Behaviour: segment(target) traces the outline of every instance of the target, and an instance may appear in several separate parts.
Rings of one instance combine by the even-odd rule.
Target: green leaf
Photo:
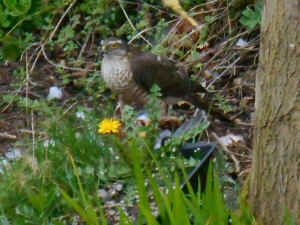
[[[16,17],[19,16],[26,15],[29,10],[30,10],[31,6],[31,0],[3,0],[4,5],[8,8],[9,12],[9,14]]]
[[[58,40],[60,42],[65,42],[67,40],[72,39],[75,35],[75,33],[71,25],[67,25],[67,26],[63,28],[59,35]]]
[[[78,213],[83,220],[87,222],[87,224],[99,225],[99,222],[97,218],[95,210],[94,210],[90,204],[84,204],[84,207],[82,207],[73,199],[66,193],[63,189],[59,188],[60,192],[69,205]]]
[[[10,225],[11,224],[5,215],[0,215],[0,224],[5,225]]]
[[[242,11],[242,16],[239,21],[239,22],[250,30],[254,29],[257,25],[261,23],[261,17],[262,5],[262,1],[257,1],[255,5],[251,8],[247,7],[246,9]]]
[[[16,59],[20,56],[21,52],[21,51],[18,39],[14,37],[10,36],[7,36],[1,40],[2,46],[2,51],[4,56],[10,59]]]
[[[187,209],[188,209],[184,203],[184,195],[180,187],[179,180],[178,176],[175,176],[175,188],[173,194],[174,198],[173,199],[174,203],[174,207],[173,210],[175,216],[176,214],[176,224],[180,225],[183,224],[189,225],[190,224],[189,215]]]
[[[215,19],[215,17],[210,15],[206,16],[205,16],[204,20],[206,21],[204,22],[210,23],[214,21]]]
[[[124,210],[120,210],[120,220],[119,224],[122,225],[130,225],[131,223],[129,217],[122,211]]]
[[[207,39],[206,38],[208,34],[208,32],[206,28],[204,28],[200,30],[200,36],[201,40]]]
[[[255,10],[255,11],[260,12],[262,11],[263,6],[263,2],[260,0],[259,1],[258,0],[254,6]]]
[[[2,5],[0,3],[0,26],[5,28],[9,27],[10,23],[9,19],[6,13],[5,12],[5,11]]]

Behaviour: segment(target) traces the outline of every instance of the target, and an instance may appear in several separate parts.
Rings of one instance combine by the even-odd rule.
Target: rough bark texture
[[[300,62],[300,29],[299,25],[300,21],[300,2],[297,0],[265,0],[263,13],[261,37],[260,60],[260,64],[256,76],[255,131],[252,169],[250,179],[249,200],[257,219],[265,225],[276,225],[283,224],[285,211],[287,208],[295,220],[296,224],[300,224],[300,98],[299,94]]]

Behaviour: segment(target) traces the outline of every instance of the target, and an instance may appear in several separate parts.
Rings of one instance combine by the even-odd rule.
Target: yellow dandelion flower
[[[117,120],[110,118],[112,119],[105,119],[99,123],[98,128],[98,133],[102,134],[117,133],[119,132],[119,127],[121,126],[121,122]]]

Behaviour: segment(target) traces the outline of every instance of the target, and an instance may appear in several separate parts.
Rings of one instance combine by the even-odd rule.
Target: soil
[[[243,136],[243,141],[238,143],[233,143],[228,151],[240,161],[241,167],[239,173],[248,169],[250,164],[249,154],[250,154],[252,134],[251,115],[254,109],[254,81],[255,73],[252,71],[247,71],[243,77],[238,76],[228,82],[226,77],[220,81],[220,85],[228,85],[222,94],[229,102],[235,112],[232,114],[236,116],[234,124],[229,125],[218,121],[214,121],[209,129],[207,138],[212,138],[209,140],[215,140],[216,136],[221,137],[230,134]],[[0,64],[0,96],[11,95],[21,96],[25,97],[28,96],[30,100],[45,98],[47,97],[50,86],[55,85],[63,86],[60,80],[55,77],[55,72],[54,67],[41,58],[34,71],[30,76],[30,81],[26,87],[26,81],[22,81],[13,73],[21,66],[25,67],[24,63],[10,62]],[[0,155],[10,150],[19,141],[25,137],[32,138],[32,126],[30,109],[27,113],[25,108],[18,107],[16,103],[11,101],[0,102]],[[78,94],[77,89],[79,88],[72,85],[76,82],[70,82],[67,87],[63,88],[64,92],[62,103],[71,98],[75,98]],[[34,114],[34,124],[35,130],[37,126],[36,121],[42,120],[38,114]],[[88,102],[89,96],[83,96],[83,102]],[[211,135],[214,131],[215,136]],[[17,89],[15,84],[19,85]]]

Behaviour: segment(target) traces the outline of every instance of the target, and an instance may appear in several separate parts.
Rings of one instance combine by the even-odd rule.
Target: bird
[[[194,81],[193,82],[183,68],[175,61],[168,58],[153,54],[154,53],[140,51],[128,45],[126,41],[115,37],[111,37],[101,41],[103,57],[101,65],[101,73],[106,86],[119,96],[119,102],[121,110],[126,105],[130,105],[137,109],[141,109],[147,104],[149,100],[148,96],[153,85],[155,84],[159,86],[163,103],[168,104],[175,104],[179,101],[183,100],[191,103],[198,107],[209,110],[209,103],[199,97],[199,93],[207,93],[206,89]],[[217,111],[217,113],[224,117],[224,113]]]

